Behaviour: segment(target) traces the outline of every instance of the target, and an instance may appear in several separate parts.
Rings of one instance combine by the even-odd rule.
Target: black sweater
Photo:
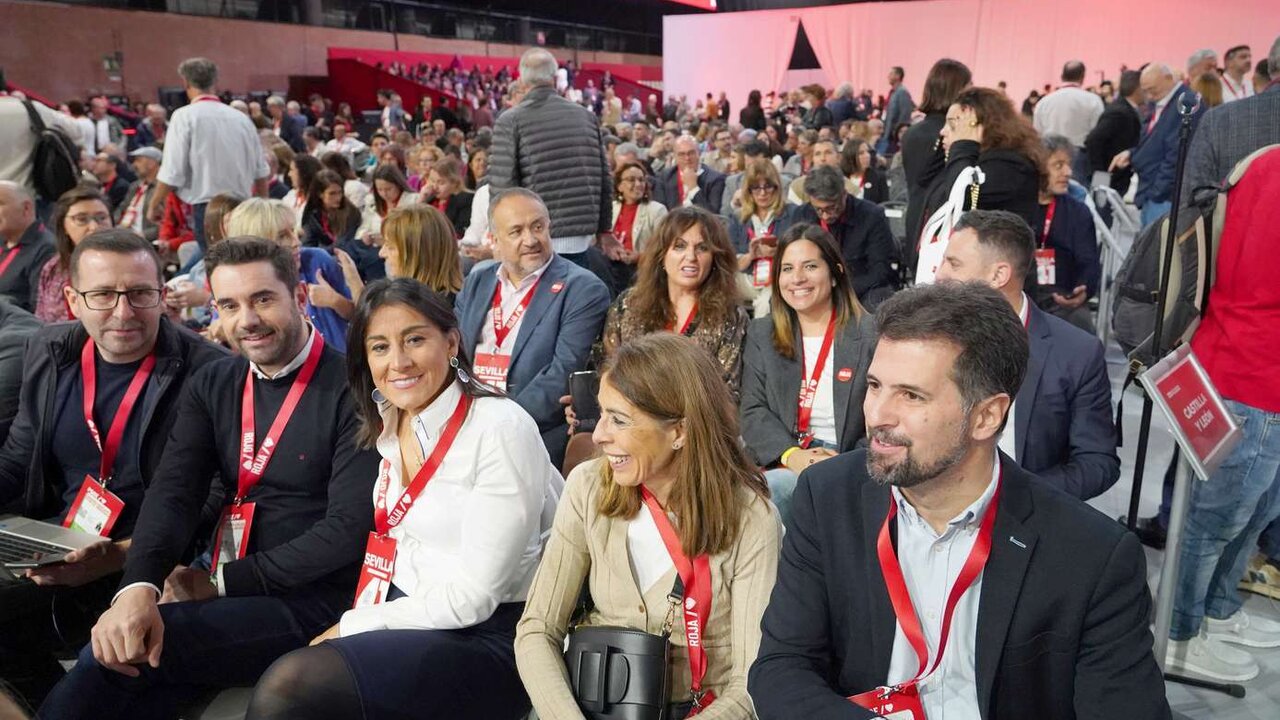
[[[356,447],[358,422],[348,389],[343,356],[327,345],[315,373],[283,433],[261,480],[247,495],[256,505],[245,559],[227,563],[223,572],[223,590],[227,596],[282,595],[309,587],[354,587],[372,519],[372,485],[377,472],[378,453]],[[121,587],[144,581],[160,587],[196,530],[201,503],[216,472],[227,499],[235,496],[238,473],[241,400],[249,361],[234,356],[204,367],[189,380],[164,458],[148,490],[136,528]],[[275,380],[254,379],[255,439],[259,446],[299,371]]]
[[[934,180],[927,194],[922,218],[926,222],[930,215],[947,200],[954,184],[964,169],[976,165],[984,172],[985,180],[980,189],[976,208],[986,210],[1005,210],[1021,216],[1033,228],[1039,221],[1039,171],[1033,162],[1013,149],[994,149],[982,151],[978,142],[965,140],[952,143],[945,168]],[[969,195],[966,191],[965,210],[971,209]]]

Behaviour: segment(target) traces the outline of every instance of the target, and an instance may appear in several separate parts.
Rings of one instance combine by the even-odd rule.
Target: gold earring
[[[968,124],[969,124],[970,127],[976,127],[978,124],[976,120],[970,120]]]

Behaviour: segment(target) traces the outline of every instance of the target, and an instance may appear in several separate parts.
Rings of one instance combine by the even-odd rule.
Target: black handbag
[[[580,708],[589,720],[668,720],[670,643],[669,638],[685,591],[678,574],[668,599],[669,605],[661,634],[657,635],[633,628],[602,626],[577,626],[570,633],[565,658],[571,686]],[[584,599],[576,616],[580,619],[591,606],[590,594],[584,589]]]

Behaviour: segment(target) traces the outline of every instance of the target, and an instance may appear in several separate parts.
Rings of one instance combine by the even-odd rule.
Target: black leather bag
[[[669,607],[662,634],[657,635],[633,628],[601,626],[577,626],[570,634],[565,659],[571,685],[580,708],[589,720],[667,720],[669,699],[668,670],[670,659],[670,635],[683,595],[683,584],[678,575],[669,597]],[[584,592],[586,607],[590,607],[590,597]]]

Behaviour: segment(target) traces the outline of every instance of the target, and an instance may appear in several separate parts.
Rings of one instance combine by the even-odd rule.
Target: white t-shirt
[[[833,365],[834,347],[828,354],[819,380],[812,410],[809,430],[816,439],[832,446],[838,445],[839,439],[835,425],[836,421],[834,403],[833,374]],[[803,338],[805,367],[802,383],[812,377],[813,369],[822,346],[823,336]]]
[[[652,514],[647,507],[642,506],[634,519],[628,523],[627,539],[630,563],[633,575],[642,594],[646,593],[671,570],[674,564],[662,538]]]

